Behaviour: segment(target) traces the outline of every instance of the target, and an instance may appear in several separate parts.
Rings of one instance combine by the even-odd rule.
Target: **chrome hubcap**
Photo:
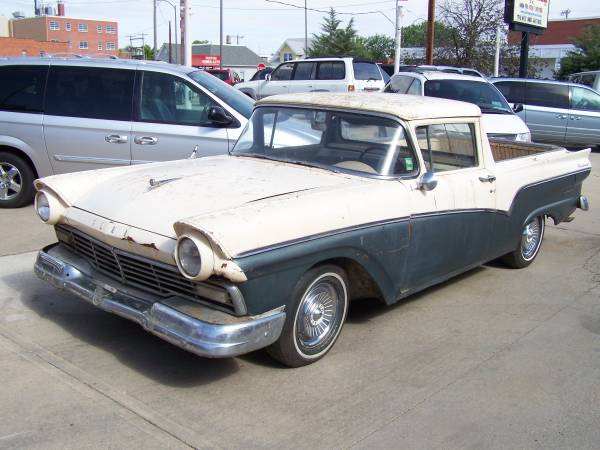
[[[540,219],[535,218],[525,226],[522,234],[521,245],[521,250],[523,258],[527,260],[531,259],[535,254],[539,245],[540,240],[541,236],[541,226]]]
[[[303,298],[299,307],[296,325],[296,334],[298,343],[305,349],[310,349],[327,344],[331,337],[335,335],[339,326],[339,316],[344,313],[345,291],[341,281],[333,275],[327,275],[319,280],[308,289]]]
[[[21,190],[22,184],[22,179],[21,174],[17,168],[11,164],[6,162],[0,162],[0,200],[9,200],[17,196]]]

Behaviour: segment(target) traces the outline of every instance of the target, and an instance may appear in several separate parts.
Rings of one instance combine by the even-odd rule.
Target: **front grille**
[[[178,296],[202,303],[208,303],[230,312],[234,310],[231,296],[226,288],[218,284],[206,282],[194,282],[185,278],[176,267],[143,258],[112,247],[88,236],[72,228],[61,225],[56,227],[56,233],[59,241],[66,245],[78,255],[84,258],[98,271],[122,283],[161,297]],[[216,297],[219,301],[212,300]]]

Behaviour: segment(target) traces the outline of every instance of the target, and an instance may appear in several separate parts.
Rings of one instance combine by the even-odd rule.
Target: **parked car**
[[[399,73],[394,75],[384,89],[384,92],[404,94],[421,95],[469,102],[478,105],[483,113],[483,121],[489,138],[500,138],[526,142],[531,140],[531,134],[526,124],[516,115],[500,92],[488,81],[484,78],[436,71],[430,72],[421,72]]]
[[[184,158],[190,155],[196,146],[198,156],[226,153],[233,145],[251,113],[253,102],[239,92],[207,73],[181,66],[132,60],[52,59],[9,58],[0,60],[0,183],[0,208],[23,206],[31,202],[34,194],[33,179],[49,175],[96,168]]]
[[[236,84],[235,88],[254,99],[258,99],[277,94],[304,92],[372,92],[379,91],[384,85],[382,71],[375,62],[348,57],[335,57],[331,58],[313,58],[285,62],[276,67],[264,80],[258,80]]]
[[[239,75],[234,71],[228,68],[224,69],[207,69],[206,72],[217,77],[218,78],[231,86],[241,82]]]
[[[69,291],[98,307],[140,323],[146,330],[200,356],[229,357],[267,347],[270,354],[287,366],[307,365],[323,357],[333,346],[344,324],[349,301],[354,298],[375,298],[389,304],[500,256],[512,267],[525,268],[536,258],[543,238],[546,216],[556,223],[571,219],[576,208],[588,209],[588,202],[581,194],[582,182],[590,174],[589,150],[570,152],[554,146],[500,140],[490,143],[482,129],[480,110],[472,104],[432,98],[415,102],[415,96],[380,94],[305,93],[269,97],[258,102],[250,121],[229,155],[132,167],[50,177],[37,181],[36,212],[45,223],[55,226],[58,242],[40,251],[35,266],[36,274],[58,288]],[[156,205],[162,205],[160,214],[153,214]],[[298,138],[291,142],[288,134],[295,132]]]
[[[568,78],[569,81],[577,84],[581,84],[589,87],[597,91],[600,91],[600,70],[593,71],[582,72],[571,74]]]
[[[267,75],[273,72],[273,68],[269,67],[265,67],[267,68],[261,69],[256,71],[249,81],[265,80]],[[246,80],[241,80],[244,81]]]
[[[550,143],[567,146],[600,146],[600,94],[586,86],[570,83],[554,81],[512,78],[500,78],[492,80],[495,86],[499,89],[529,127],[535,141]]]
[[[477,70],[472,68],[448,66],[434,65],[399,65],[399,72],[416,72],[420,73],[436,71],[468,75],[485,78],[483,74]],[[380,67],[386,71],[390,76],[394,75],[394,64],[381,64]]]

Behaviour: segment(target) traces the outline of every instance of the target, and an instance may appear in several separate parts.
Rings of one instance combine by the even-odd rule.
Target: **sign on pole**
[[[505,13],[504,18],[505,22],[509,24],[510,29],[516,31],[520,31],[537,34],[542,34],[547,27],[549,10],[549,6],[550,0],[505,0]]]

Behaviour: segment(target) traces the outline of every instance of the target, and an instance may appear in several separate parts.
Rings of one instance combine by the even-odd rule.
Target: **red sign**
[[[192,55],[192,66],[197,67],[219,67],[221,64],[221,60],[220,56],[204,55]]]

